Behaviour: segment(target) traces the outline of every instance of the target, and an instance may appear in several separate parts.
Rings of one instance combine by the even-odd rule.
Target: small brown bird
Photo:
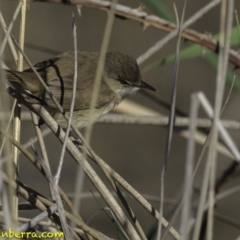
[[[127,54],[119,52],[107,52],[106,57],[105,64],[95,108],[92,117],[92,122],[98,121],[101,117],[109,112],[112,108],[120,103],[124,98],[140,89],[148,89],[153,91],[157,91],[155,88],[144,82],[141,76],[137,62],[134,58]],[[65,111],[68,115],[70,108],[73,88],[74,66],[74,52],[69,51],[51,59],[39,63],[34,66],[40,75],[46,83]],[[99,53],[83,51],[79,51],[77,57],[78,61],[77,82],[76,96],[73,116],[72,121],[78,128],[85,127],[89,122],[90,105],[99,56]],[[22,72],[7,70],[6,78],[15,89],[19,91],[28,91],[32,96],[32,102],[37,102],[45,107],[61,127],[65,128],[68,124],[53,102],[50,97],[45,91],[39,80],[31,69],[27,69]]]

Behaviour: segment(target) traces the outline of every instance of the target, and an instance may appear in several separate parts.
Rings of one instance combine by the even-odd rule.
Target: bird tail
[[[34,73],[26,72],[25,71],[21,72],[12,70],[6,70],[6,78],[11,85],[16,89],[19,90],[27,90],[33,93],[36,93],[41,91],[41,84],[37,77],[36,77]]]

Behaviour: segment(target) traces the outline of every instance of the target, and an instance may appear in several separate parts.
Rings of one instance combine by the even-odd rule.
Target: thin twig
[[[21,103],[19,99],[19,97],[16,98],[17,101],[14,112],[13,131],[13,136],[18,142],[20,138],[21,124]],[[19,40],[19,45],[21,49],[24,49],[25,32],[26,16],[26,6],[27,8],[26,0],[22,0],[21,3],[22,3],[21,8],[21,19],[20,23]],[[17,179],[19,165],[18,160],[18,149],[15,147],[13,147],[13,161],[15,168],[15,177],[13,178]],[[18,199],[17,195],[13,197],[14,205],[14,212],[15,218],[17,221],[18,215]],[[19,51],[18,54],[18,62],[17,67],[18,71],[22,71],[23,67],[23,59]],[[8,39],[10,37],[8,36],[4,36]]]
[[[5,137],[20,150],[41,173],[46,177],[45,173],[42,168],[42,166],[29,151],[25,148],[10,135],[6,132],[0,127],[0,133]],[[79,215],[77,217],[77,225],[83,229],[85,231],[90,234],[97,239],[99,239],[103,240],[100,233],[98,233],[92,229],[87,226],[83,221]],[[69,207],[72,211],[73,207],[70,201],[66,195],[60,187],[59,188],[59,192],[61,195],[64,201]],[[47,204],[49,205],[47,206],[52,206],[51,202],[48,200],[49,201],[44,203]],[[75,221],[72,217],[71,218],[69,213],[67,216],[70,220]]]
[[[32,120],[35,130],[39,144],[41,151],[43,159],[45,162],[50,172],[51,172],[51,170],[47,153],[46,148],[43,137],[42,133],[38,125],[38,119],[36,114],[32,112],[31,111],[31,116]],[[53,190],[50,184],[49,183],[49,187],[52,199],[56,199],[55,198],[53,191]],[[30,144],[33,145],[33,144],[34,143]]]
[[[50,207],[45,211],[33,218],[26,223],[21,225],[18,230],[20,232],[22,232],[28,230],[29,228],[33,228],[35,225],[39,224],[40,220],[41,221],[50,215],[51,215],[57,211],[57,206],[55,203],[54,205]]]
[[[159,214],[155,208],[150,204],[130,185],[118,174],[108,165],[101,159],[98,156],[98,161],[101,161],[101,163],[114,179],[134,197],[155,219],[159,220]],[[10,141],[16,146],[17,146],[22,153],[26,156],[41,173],[44,173],[41,166],[29,152],[22,145],[17,142],[8,134],[0,128],[0,133],[1,133]],[[175,239],[180,239],[179,235],[175,229],[171,227],[170,232]],[[60,191],[61,195],[66,203],[71,206],[71,204],[68,199],[63,197],[63,193],[61,189],[59,187],[59,193]],[[162,223],[164,227],[168,227],[168,222],[163,218],[161,219]],[[85,226],[83,222],[81,226],[85,230]],[[91,158],[93,156],[89,155],[87,155]],[[71,210],[74,207],[70,207]]]
[[[217,128],[223,140],[228,148],[229,148],[236,160],[236,161],[240,162],[240,153],[237,146],[236,145],[226,130],[223,126],[220,120],[218,120],[217,124]],[[214,118],[214,112],[208,100],[203,93],[199,93],[198,95],[199,101],[200,99],[201,104],[208,116],[212,119]]]
[[[63,143],[61,152],[60,157],[58,168],[55,177],[55,184],[58,185],[62,168],[64,158],[65,154],[66,146],[67,139],[69,134],[72,120],[74,108],[76,94],[77,82],[78,63],[77,54],[77,43],[76,26],[74,13],[72,11],[72,18],[73,36],[74,54],[74,70],[73,85],[73,89],[71,103],[69,114],[66,131],[65,137]]]
[[[190,182],[191,181],[193,182],[200,165],[200,162],[201,164],[205,152],[209,144],[210,139],[212,135],[212,130],[211,130],[205,141],[203,145],[203,147],[200,153],[194,168]],[[178,205],[170,221],[168,226],[163,235],[162,240],[166,237],[170,227],[172,226],[177,218],[178,214],[179,214],[183,204],[183,199],[181,196],[181,200]],[[220,116],[222,115],[229,101],[233,88],[235,80],[235,77],[234,77],[229,91],[227,96],[222,107],[220,114]],[[200,234],[196,232],[198,231],[197,228],[199,228],[200,230],[201,219],[200,222],[198,218],[197,218],[199,222],[199,223],[195,225],[193,239],[198,240],[198,236]],[[197,214],[202,214],[201,210],[199,207],[198,210]],[[200,197],[200,201],[201,203],[201,198],[205,200],[204,196]],[[207,165],[206,167],[204,172],[206,172]]]
[[[86,174],[87,174],[89,178],[101,194],[103,198],[112,210],[120,223],[128,234],[130,238],[137,239],[135,240],[140,239],[138,235],[125,215],[120,207],[109,191],[87,161],[82,155],[77,148],[72,142],[69,138],[67,144],[67,148],[70,153],[77,162],[78,163],[82,165]],[[60,130],[58,124],[54,121],[50,114],[42,107],[36,104],[32,104],[30,105],[26,102],[23,103],[27,105],[27,107],[34,111],[39,113],[39,114],[45,122],[52,130],[58,137],[62,142],[65,134],[61,128]]]
[[[6,203],[6,208],[11,207],[9,208],[13,222],[12,223],[12,227],[16,228],[15,227],[16,223],[17,222],[13,220],[15,219],[16,220],[17,218],[18,211],[17,210],[17,197],[14,192],[11,186],[9,186],[8,191],[8,202],[4,202]],[[15,21],[20,11],[22,6],[22,2],[19,2],[19,3],[15,11],[12,19],[9,25],[9,26],[8,30],[4,30],[6,33],[0,49],[0,56],[2,56],[7,42],[12,29]],[[11,160],[7,162],[6,168],[7,176],[8,174],[9,178],[14,179],[16,178],[16,172],[15,172],[17,168],[13,168],[13,164],[14,162],[16,167],[16,157],[15,155],[15,159],[9,159]],[[1,24],[3,28],[5,27],[2,15],[1,16]],[[0,89],[4,89],[6,87],[4,87]],[[9,151],[8,153],[12,152],[13,151]],[[15,147],[14,150],[15,151],[16,151]],[[16,130],[15,133],[17,133]]]
[[[215,194],[218,195],[220,191],[224,184],[229,180],[232,175],[233,178],[234,173],[235,173],[240,170],[240,168],[238,167],[240,167],[238,162],[234,161],[222,172],[222,173],[220,177],[218,177],[218,178],[215,185]]]
[[[7,37],[9,47],[11,50],[12,55],[16,65],[17,65],[18,59],[17,53],[14,47],[14,45],[11,38],[8,35],[8,39]],[[0,13],[0,22],[3,30],[5,34],[6,36],[7,34],[7,27],[1,12]]]
[[[111,113],[103,116],[96,124],[121,124],[138,125],[161,126],[167,126],[169,121],[169,117],[160,115],[159,116],[143,115],[133,115],[117,114]],[[221,119],[222,124],[225,129],[234,130],[240,130],[240,122],[236,120]],[[190,124],[190,118],[186,117],[175,116],[174,127],[188,128]],[[197,118],[196,121],[196,126],[199,128],[212,128],[212,121],[208,118]],[[32,119],[30,113],[24,110],[21,114],[21,121],[29,121]],[[8,120],[11,116],[11,112],[0,112],[0,120]],[[48,129],[44,129],[42,134],[45,136],[52,131]]]
[[[99,157],[95,155],[94,154],[94,159],[90,153],[88,153],[88,157],[95,161],[97,158],[98,164],[100,163],[109,173],[112,178],[116,181],[130,194],[135,198],[135,200],[139,202],[155,219],[159,221],[159,218],[160,219],[162,224],[165,228],[166,227],[168,226],[168,222],[162,216],[161,220],[160,217],[160,215],[158,211],[148,202],[144,199],[142,195],[135,190],[131,185],[116,172],[105,162]],[[174,238],[175,239],[180,239],[180,236],[176,230],[172,227],[171,226],[169,231]],[[86,151],[83,147],[82,151]]]
[[[218,135],[217,129],[219,121],[219,115],[221,108],[224,91],[225,81],[227,69],[228,59],[230,47],[230,39],[231,35],[232,25],[234,10],[234,0],[222,0],[221,17],[220,31],[219,50],[219,56],[217,78],[217,84],[216,91],[214,112],[213,125],[213,135],[210,142],[209,148],[209,152],[208,156],[207,161],[211,161],[210,169],[209,190],[209,205],[207,223],[207,232],[206,239],[211,240],[213,237],[213,232],[214,210],[215,185],[216,171],[216,162],[217,154],[216,147]]]
[[[113,0],[112,3],[111,10],[109,13],[105,29],[105,31],[103,36],[103,40],[99,56],[98,65],[97,64],[96,75],[94,81],[94,83],[90,105],[89,122],[88,126],[86,128],[85,138],[88,143],[90,143],[90,139],[92,130],[93,119],[92,117],[94,113],[97,102],[100,86],[101,88],[101,83],[104,72],[104,70],[106,55],[109,43],[113,25],[115,17],[115,11],[118,0]]]
[[[219,213],[215,211],[214,215],[214,219],[216,219],[223,222],[228,224],[232,227],[234,227],[238,229],[239,231],[240,229],[240,222],[233,219],[224,214],[224,215]]]
[[[183,204],[181,220],[181,239],[184,240],[188,240],[189,238],[189,229],[190,231],[189,225],[190,221],[189,221],[191,210],[191,202],[192,190],[193,182],[191,178],[192,178],[193,165],[195,150],[195,146],[194,137],[196,129],[196,119],[198,115],[199,105],[199,100],[196,95],[197,94],[195,94],[191,96],[191,102],[190,113],[191,123],[189,127],[190,135],[187,146],[187,154],[185,168],[185,180],[184,185],[183,200]]]
[[[12,206],[11,203],[12,203],[12,199],[15,193],[15,189],[11,186],[8,186],[8,189],[4,184],[4,179],[3,181],[1,174],[0,177],[0,199],[2,207],[3,216],[4,216],[3,222],[6,226],[6,227],[15,229],[15,225]],[[9,99],[5,92],[4,91],[4,81],[0,81],[0,111],[8,110],[10,105],[9,103]],[[1,149],[2,147],[0,154],[0,171],[3,171],[4,167],[3,155],[9,155],[7,154],[11,153],[11,147],[8,141],[7,143],[6,143],[4,148],[4,140],[3,138]],[[13,179],[12,162],[11,160],[6,163],[6,167],[5,170],[10,178]],[[0,79],[4,79],[4,74],[0,65]],[[1,120],[3,121],[0,121],[2,127],[6,128],[6,124],[5,120]],[[0,57],[0,63],[2,59],[2,58],[1,54]],[[9,126],[9,121],[8,124],[7,129]]]
[[[19,1],[18,5],[13,15],[13,17],[5,34],[4,40],[2,42],[0,50],[0,55],[2,55],[4,50],[9,37],[11,33],[11,31],[14,25],[14,23],[20,11],[23,4],[23,2],[21,1]],[[1,17],[2,19],[2,15],[1,13]]]
[[[169,117],[167,141],[166,142],[164,157],[164,160],[161,173],[161,181],[160,186],[161,184],[160,197],[161,201],[160,202],[160,219],[161,219],[163,215],[164,185],[165,176],[167,165],[169,160],[171,145],[172,139],[173,129],[175,114],[176,96],[177,92],[177,81],[178,77],[179,61],[179,54],[181,38],[182,28],[182,24],[183,22],[186,5],[186,0],[184,3],[182,14],[180,22],[179,20],[178,13],[176,8],[174,4],[174,9],[177,21],[178,31],[178,36],[176,50],[176,54],[174,64],[172,83],[171,102],[171,107]],[[160,239],[162,234],[160,233],[162,232],[161,221],[159,221],[157,237],[157,239]]]
[[[35,157],[41,165],[51,186],[53,190],[56,202],[59,215],[61,223],[62,228],[64,233],[64,237],[66,240],[70,239],[70,234],[67,223],[65,213],[64,215],[64,211],[63,204],[61,198],[59,194],[58,187],[53,176],[49,170],[45,162],[38,154],[33,145],[32,144],[32,149],[35,155]]]
[[[6,128],[5,128],[7,132],[8,132],[12,119],[13,119],[14,111],[16,105],[16,101],[14,99],[14,101],[10,115],[11,116],[7,116],[9,117],[5,119],[8,119],[8,122]],[[0,155],[1,157],[2,153],[5,143],[6,139],[3,139],[2,143],[1,144],[0,151]],[[2,121],[6,120],[4,119],[0,119]]]

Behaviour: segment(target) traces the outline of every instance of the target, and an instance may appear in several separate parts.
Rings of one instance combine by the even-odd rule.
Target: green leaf
[[[231,34],[230,45],[233,46],[237,44],[240,44],[239,39],[239,27],[238,25],[234,27],[233,26]],[[214,37],[214,39],[219,40],[219,35],[221,34],[216,34]]]
[[[192,45],[179,52],[179,59],[181,60],[190,59],[192,58],[201,56],[205,50],[205,54],[212,51],[205,49],[200,45],[198,44],[192,44]],[[168,64],[173,62],[175,58],[175,54],[173,54],[159,61],[153,63],[147,66],[143,71],[147,71],[155,67],[164,66],[162,65]],[[238,36],[238,26],[237,26],[232,29],[231,40],[231,46],[233,46],[239,43]],[[214,39],[218,40],[219,38],[219,34],[218,34],[214,36]]]
[[[204,49],[201,45],[197,44],[193,44],[179,52],[179,59],[182,60],[191,59],[196,57],[203,56],[203,59],[208,63],[216,70],[217,68],[217,58],[213,52],[208,49]],[[150,64],[143,69],[143,72],[146,72],[154,68],[163,66],[164,65],[174,62],[175,56],[175,54],[173,54],[159,61],[154,62]],[[239,39],[238,34],[239,29],[238,26],[237,26],[232,29],[231,40],[231,46],[233,46],[239,43]],[[240,78],[238,77],[237,76],[234,84],[234,88],[240,91]],[[233,83],[232,82],[233,78],[234,74],[233,75],[232,71],[228,71],[227,74],[227,82]],[[214,35],[214,39],[218,40],[219,38],[219,34]]]
[[[180,51],[179,55],[179,59],[182,60],[188,59],[192,58],[197,57],[202,54],[203,50],[202,46],[201,46],[197,44],[193,44],[189,47],[184,49],[185,50]],[[143,72],[146,72],[154,68],[166,65],[167,64],[174,62],[175,56],[175,54],[173,54],[163,59],[152,63],[147,66],[143,69]],[[205,50],[208,51],[210,50]]]

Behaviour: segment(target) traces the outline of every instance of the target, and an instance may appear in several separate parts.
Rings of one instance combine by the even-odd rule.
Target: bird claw
[[[70,130],[69,137],[76,147],[82,146],[83,144],[82,140],[71,131]]]
[[[75,145],[77,147],[84,145],[83,144],[80,138],[75,139],[77,138],[73,139],[72,141]]]

